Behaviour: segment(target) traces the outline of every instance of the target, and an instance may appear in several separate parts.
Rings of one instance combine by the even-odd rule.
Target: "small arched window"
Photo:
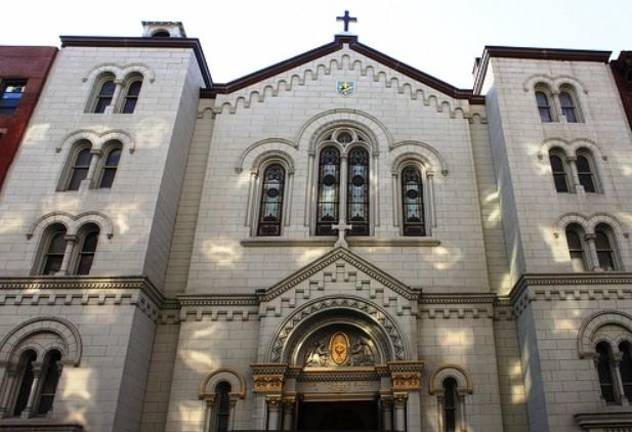
[[[117,141],[105,145],[107,149],[104,158],[101,176],[99,183],[99,188],[111,188],[118,168],[122,152],[122,145]]]
[[[127,86],[121,112],[124,113],[133,113],[138,100],[142,85],[142,76],[137,75],[131,78]]]
[[[599,224],[595,229],[595,244],[597,252],[598,263],[600,268],[605,271],[612,271],[617,269],[617,264],[614,246],[614,238],[612,230],[607,224]]]
[[[116,87],[115,81],[113,76],[107,74],[103,79],[99,81],[99,85],[98,92],[95,99],[94,107],[92,111],[94,113],[104,113],[107,107],[111,105],[112,103]]]
[[[40,378],[41,385],[40,389],[39,398],[36,411],[38,415],[46,415],[52,408],[61,372],[61,355],[59,351],[55,350],[51,350],[46,355],[42,367],[42,375]]]
[[[576,163],[579,183],[583,186],[585,192],[592,193],[597,192],[595,177],[594,161],[590,153],[584,150],[577,153]]]
[[[79,241],[79,246],[76,263],[76,269],[75,273],[78,275],[88,275],[94,260],[95,253],[97,248],[98,240],[100,231],[97,225],[91,224],[87,224],[80,230]]]
[[[92,158],[91,145],[89,141],[82,141],[76,145],[74,150],[71,154],[70,169],[67,182],[66,190],[74,191],[79,189],[82,181],[87,178]]]
[[[215,393],[214,410],[214,420],[212,430],[212,432],[225,432],[229,430],[230,408],[230,399],[231,385],[227,382],[224,381],[217,384]]]
[[[621,359],[619,363],[619,367],[623,388],[623,392],[625,397],[628,401],[632,402],[632,344],[626,341],[619,344],[619,348],[621,355]]]
[[[597,357],[597,369],[601,390],[601,394],[604,400],[608,403],[615,403],[616,401],[615,397],[614,376],[611,367],[611,362],[612,356],[611,349],[608,343],[604,342],[599,342],[596,347]]]
[[[169,31],[163,29],[159,29],[152,33],[152,37],[164,38],[168,38],[171,37]]]
[[[559,149],[551,149],[549,153],[549,157],[555,188],[557,192],[565,193],[569,193],[569,184],[567,170],[566,158],[563,152]]]
[[[550,100],[549,96],[543,91],[536,91],[535,94],[538,109],[540,116],[541,122],[553,122],[553,118]]]
[[[444,432],[454,432],[457,430],[458,404],[457,383],[455,379],[450,377],[443,380],[444,399],[443,408],[443,426]]]
[[[401,179],[401,195],[403,222],[403,236],[422,236],[426,235],[425,226],[422,177],[419,169],[414,166],[407,166],[402,170]]]
[[[37,355],[33,350],[26,350],[20,357],[17,374],[18,378],[17,395],[12,415],[17,417],[21,416],[23,411],[26,409],[34,379],[33,363],[35,362]]]
[[[339,202],[340,170],[340,156],[339,151],[334,147],[330,146],[325,148],[320,152],[319,167],[319,179],[317,209],[316,235],[335,235],[332,224],[337,224],[339,220]]]
[[[575,101],[572,95],[570,90],[564,90],[560,92],[559,97],[560,105],[562,113],[565,117],[568,123],[577,123],[579,120]]]
[[[66,228],[60,224],[55,224],[47,228],[44,235],[43,242],[43,254],[40,274],[49,275],[56,275],[61,269],[66,247]]]
[[[347,189],[347,222],[353,226],[348,235],[369,235],[369,154],[363,147],[357,147],[350,150],[348,158],[349,164],[348,168]]]
[[[584,232],[580,225],[572,224],[566,228],[566,237],[573,271],[578,272],[582,272],[587,270],[584,238]]]
[[[265,169],[262,181],[257,236],[277,236],[281,235],[281,231],[285,182],[285,169],[279,164],[272,164]]]

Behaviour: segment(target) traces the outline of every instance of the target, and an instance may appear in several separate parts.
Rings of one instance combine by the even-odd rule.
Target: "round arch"
[[[583,322],[578,332],[577,343],[578,354],[580,358],[592,358],[594,355],[594,337],[597,331],[602,327],[606,325],[615,325],[623,328],[632,334],[632,315],[621,311],[613,310],[605,310],[593,314]]]

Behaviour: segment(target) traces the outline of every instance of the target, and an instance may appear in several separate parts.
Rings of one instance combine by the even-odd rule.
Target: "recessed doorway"
[[[323,432],[354,431],[379,431],[379,411],[377,401],[347,401],[307,402],[303,401],[299,404],[298,415],[297,430],[302,432],[315,431]]]

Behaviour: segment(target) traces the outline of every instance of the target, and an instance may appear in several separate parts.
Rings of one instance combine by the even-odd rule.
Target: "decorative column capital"
[[[74,234],[67,234],[64,236],[64,240],[67,242],[69,242],[73,243],[77,242],[78,238],[78,236]]]
[[[269,395],[267,396],[266,397],[266,403],[270,411],[278,411],[280,408],[282,403],[282,399],[281,395]]]
[[[252,364],[251,366],[253,375],[254,387],[254,391],[257,393],[264,393],[276,395],[282,394],[285,373],[287,369],[287,364]]]
[[[397,361],[387,363],[391,373],[392,388],[394,392],[405,391],[403,392],[414,391],[419,391],[421,386],[421,373],[424,365],[422,361]]]
[[[406,404],[408,397],[408,393],[406,392],[394,392],[393,395],[393,403],[395,407],[401,407]]]

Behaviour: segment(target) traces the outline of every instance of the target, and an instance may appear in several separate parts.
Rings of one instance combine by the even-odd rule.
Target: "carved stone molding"
[[[251,364],[254,386],[254,391],[257,393],[274,394],[281,394],[283,390],[284,377],[288,366],[284,364]]]
[[[395,362],[389,362],[388,367],[391,373],[391,376],[393,391],[396,392],[419,391],[421,386],[421,371],[422,373],[424,363],[421,361],[397,361]]]

